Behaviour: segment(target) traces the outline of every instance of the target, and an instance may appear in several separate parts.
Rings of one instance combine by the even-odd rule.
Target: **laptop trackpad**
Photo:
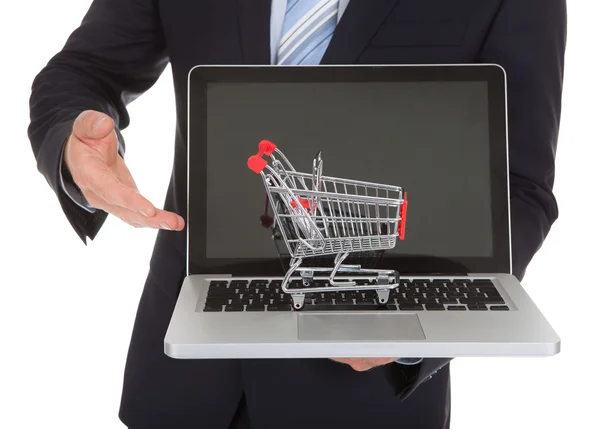
[[[345,341],[367,341],[371,340],[386,341],[424,340],[425,337],[420,323],[417,314],[390,314],[380,313],[370,314],[358,313],[318,314],[298,313],[298,340]]]

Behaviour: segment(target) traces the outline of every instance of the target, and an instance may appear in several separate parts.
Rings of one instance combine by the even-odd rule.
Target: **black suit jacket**
[[[351,0],[324,56],[322,64],[497,63],[505,68],[508,78],[508,91],[513,261],[514,273],[519,279],[559,213],[552,193],[555,153],[559,124],[566,31],[566,0]],[[270,55],[270,0],[95,0],[80,27],[73,32],[62,51],[55,56],[33,81],[29,135],[39,169],[54,190],[67,217],[81,239],[94,238],[107,216],[102,210],[92,214],[80,209],[61,189],[59,179],[60,153],[77,115],[86,108],[105,112],[114,119],[119,132],[130,124],[126,105],[152,86],[170,61],[172,68],[176,98],[177,117],[175,161],[164,208],[185,216],[186,183],[187,73],[196,64],[269,64]],[[315,411],[323,401],[333,401],[332,406],[314,412],[308,424],[318,428],[335,415],[336,400],[360,401],[365,408],[378,410],[374,414],[362,409],[344,424],[348,427],[363,427],[359,415],[368,416],[369,427],[391,427],[397,415],[400,427],[444,427],[449,419],[449,390],[448,359],[428,359],[414,368],[392,365],[361,375],[329,361],[219,361],[185,362],[170,360],[162,355],[162,337],[184,274],[185,233],[159,231],[152,259],[150,273],[138,314],[128,360],[120,418],[135,427],[190,425],[192,419],[211,421],[207,427],[225,427],[243,394],[253,423],[259,427],[280,427],[267,417],[274,412],[256,399],[271,400],[284,415],[289,402],[326,395],[313,401]],[[287,419],[288,427],[303,427],[302,417]],[[298,383],[281,375],[293,372],[306,382]],[[392,387],[381,383],[378,377],[389,381]],[[196,376],[204,382],[189,383]],[[343,422],[339,415],[331,424]],[[328,388],[321,385],[329,377]]]

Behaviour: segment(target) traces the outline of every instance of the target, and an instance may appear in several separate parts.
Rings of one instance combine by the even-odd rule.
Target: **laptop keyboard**
[[[358,311],[371,310],[410,311],[507,311],[509,308],[490,279],[447,279],[438,279],[434,280],[402,280],[397,288],[391,290],[388,303],[384,305],[377,304],[376,290],[314,293],[306,293],[302,311]],[[245,280],[235,279],[230,281],[211,281],[204,308],[206,312],[232,312],[293,311],[291,295],[281,290],[281,280]],[[301,281],[292,281],[288,287],[302,289]],[[314,281],[314,287],[328,286],[328,281]],[[358,284],[369,284],[368,280],[356,280]]]

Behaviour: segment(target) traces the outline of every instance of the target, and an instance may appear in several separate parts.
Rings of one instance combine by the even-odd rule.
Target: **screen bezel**
[[[420,82],[433,81],[450,82],[469,81],[488,82],[489,146],[491,180],[492,236],[492,257],[455,257],[409,256],[385,257],[386,268],[395,269],[402,275],[488,273],[512,273],[510,229],[510,208],[508,174],[508,142],[506,102],[506,74],[501,66],[494,64],[473,64],[469,65],[418,65],[270,66],[197,66],[191,69],[188,78],[188,165],[187,202],[187,274],[229,274],[235,276],[283,276],[284,270],[280,258],[272,259],[206,258],[206,192],[190,193],[190,183],[198,184],[199,190],[206,187],[206,168],[190,169],[190,165],[207,164],[207,88],[210,83],[278,83],[375,82]],[[192,242],[189,237],[193,234],[197,238]]]

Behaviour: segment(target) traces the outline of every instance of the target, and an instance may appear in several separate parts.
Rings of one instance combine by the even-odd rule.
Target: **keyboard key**
[[[375,304],[358,304],[354,305],[342,304],[336,304],[332,305],[324,304],[319,305],[305,305],[301,311],[368,311],[383,310],[381,311],[397,310],[396,306],[391,304],[382,306]]]
[[[376,291],[372,291],[366,290],[368,291],[364,291],[363,293],[366,299],[367,298],[372,299],[376,299],[377,297]]]
[[[250,312],[251,311],[264,311],[265,309],[265,305],[261,303],[254,303],[247,306],[246,307],[246,311]]]
[[[487,297],[489,298],[481,297],[478,297],[474,298],[460,298],[459,300],[461,304],[503,304],[506,302],[500,297]]]
[[[209,296],[208,296],[206,300],[206,304],[217,305],[225,305],[229,303],[229,299],[227,298],[216,296],[217,297]]]
[[[500,294],[496,289],[480,288],[480,292],[484,293],[489,297],[498,297],[502,296]]]
[[[267,311],[291,311],[292,309],[291,305],[289,304],[280,304],[274,305],[276,304],[271,304],[267,306]]]
[[[419,311],[423,310],[423,306],[420,304],[408,304],[406,305],[400,304],[399,307],[401,311]]]
[[[455,288],[467,288],[467,284],[470,284],[465,282],[466,281],[455,280],[454,282],[448,283],[447,284],[448,287]]]
[[[472,311],[486,311],[488,306],[475,304],[470,304],[466,306],[468,307],[468,309]]]
[[[466,295],[467,298],[485,298],[485,296],[483,293],[470,291],[471,292],[467,292]]]
[[[243,305],[241,304],[229,304],[225,306],[225,311],[228,312],[230,311],[231,312],[243,311],[244,309]]]
[[[248,285],[248,280],[232,280],[230,284],[232,288],[246,288]]]
[[[211,304],[207,303],[204,308],[203,311],[208,312],[221,312],[222,310],[222,305],[215,304]]]
[[[471,292],[477,291],[478,285],[479,284],[473,283],[465,283],[465,286],[470,290],[468,291],[473,291]]]
[[[495,288],[494,287],[493,282],[489,280],[480,280],[478,279],[473,281],[473,285],[475,285],[480,288],[485,287]]]
[[[414,292],[408,292],[407,294],[406,292],[406,297],[409,298],[419,298],[423,297],[423,295],[422,293]]]
[[[445,309],[444,305],[440,304],[426,304],[425,306],[426,310],[432,311],[436,311],[445,310]]]
[[[505,303],[504,299],[500,296],[496,297],[495,296],[491,296],[491,297],[484,298],[484,302],[488,304],[503,304]]]
[[[508,311],[509,309],[509,307],[507,306],[490,306],[490,310],[495,311]]]
[[[208,295],[230,295],[235,293],[235,289],[231,289],[227,286],[225,287],[209,288],[208,293]]]
[[[464,296],[464,294],[459,292],[449,292],[445,294],[447,298],[453,299],[458,298],[463,298]]]
[[[449,305],[448,307],[447,305],[447,310],[452,311],[466,311],[467,309],[467,307],[459,305]]]
[[[292,281],[287,285],[287,288],[292,289],[300,289],[304,288],[302,281],[296,280]]]
[[[285,294],[285,293],[281,295],[280,302],[284,304],[290,304],[294,301],[293,300],[290,294]]]

